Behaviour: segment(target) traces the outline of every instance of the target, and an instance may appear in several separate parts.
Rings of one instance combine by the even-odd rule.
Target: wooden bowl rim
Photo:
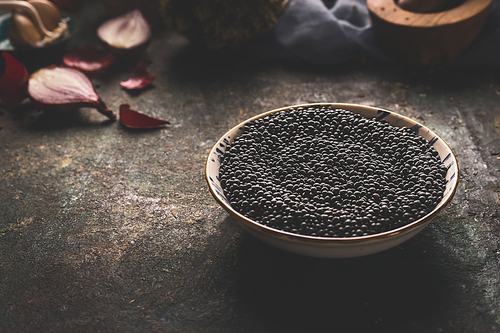
[[[465,2],[458,6],[448,10],[434,13],[419,13],[407,11],[398,6],[394,0],[367,0],[367,6],[370,12],[383,20],[393,24],[398,25],[424,28],[448,25],[459,23],[467,20],[475,16],[488,9],[494,0],[465,0]]]

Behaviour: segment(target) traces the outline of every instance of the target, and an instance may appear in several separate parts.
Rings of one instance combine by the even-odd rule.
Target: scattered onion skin
[[[38,70],[31,74],[28,84],[28,94],[33,105],[43,110],[52,111],[66,111],[78,108],[85,107],[94,108],[107,117],[114,120],[116,116],[111,109],[107,108],[104,102],[95,91],[91,82],[84,73],[76,69],[63,67],[49,66]]]
[[[140,10],[135,9],[125,14],[111,19],[101,24],[97,30],[97,34],[98,38],[116,52],[130,55],[143,53],[148,46],[152,36],[152,29],[150,23],[145,19]]]
[[[129,128],[138,129],[149,129],[160,128],[171,123],[168,121],[159,119],[151,117],[142,113],[131,109],[129,104],[124,103],[120,105],[119,110],[120,122],[125,126]]]
[[[140,61],[136,66],[131,76],[128,80],[120,82],[120,85],[126,89],[131,90],[135,90],[142,89],[146,87],[152,83],[156,78],[148,72],[146,64],[144,61]]]
[[[87,73],[98,72],[103,70],[107,68],[113,64],[116,58],[116,54],[107,52],[90,45],[88,45],[76,49],[65,54],[63,58],[63,62],[66,66],[76,68],[82,71]]]
[[[0,76],[0,101],[6,108],[11,109],[20,104],[27,96],[27,89],[29,74],[27,70],[17,59],[7,52],[0,52],[0,56],[2,56],[4,61],[5,67]]]

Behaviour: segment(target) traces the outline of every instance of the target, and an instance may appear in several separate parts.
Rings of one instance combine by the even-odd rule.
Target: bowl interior
[[[454,194],[458,183],[458,167],[456,159],[450,147],[435,133],[424,126],[410,119],[393,112],[376,108],[352,104],[320,104],[299,105],[287,107],[267,112],[249,119],[230,130],[222,137],[218,141],[212,149],[207,159],[206,170],[206,177],[211,193],[219,204],[242,223],[246,224],[253,228],[266,229],[267,234],[285,235],[296,240],[302,240],[313,239],[325,242],[338,242],[343,243],[373,240],[379,238],[384,238],[421,228],[433,217],[450,201]],[[384,120],[396,127],[406,127],[425,139],[438,152],[441,162],[447,167],[446,186],[442,199],[435,209],[423,217],[400,228],[372,235],[355,237],[339,238],[318,237],[294,234],[264,226],[242,215],[233,209],[224,194],[220,184],[219,169],[222,157],[228,145],[243,133],[243,125],[248,122],[275,112],[286,110],[297,107],[308,107],[311,106],[329,106],[350,111],[369,119]]]

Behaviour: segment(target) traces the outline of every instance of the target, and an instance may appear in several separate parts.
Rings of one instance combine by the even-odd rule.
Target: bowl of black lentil
[[[326,103],[290,106],[266,112],[249,119],[231,129],[218,140],[208,155],[205,171],[209,188],[216,201],[233,216],[235,221],[254,236],[281,249],[308,256],[332,258],[356,257],[380,252],[396,246],[416,235],[448,204],[455,194],[459,177],[458,163],[450,147],[435,132],[408,118],[387,110],[355,104]]]

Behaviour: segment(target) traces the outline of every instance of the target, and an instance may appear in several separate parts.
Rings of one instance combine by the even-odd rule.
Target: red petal
[[[170,122],[164,120],[153,118],[137,111],[130,109],[130,104],[121,104],[119,108],[120,121],[124,125],[131,128],[154,128],[161,127],[167,124],[170,124]]]
[[[29,75],[27,70],[18,60],[8,53],[4,52],[0,52],[0,56],[3,56],[5,65],[5,69],[2,76],[0,76],[0,101],[8,108],[13,108],[22,102],[27,96],[27,87]],[[0,64],[0,75],[2,71],[2,67]]]
[[[104,69],[110,66],[114,62],[116,58],[115,54],[106,52],[93,46],[88,45],[76,49],[72,51],[65,54],[63,58],[63,62],[66,66],[71,67],[77,68],[83,71],[88,72],[96,72]]]
[[[149,74],[146,67],[146,63],[144,61],[140,61],[136,66],[129,80],[120,82],[123,87],[127,89],[141,89],[147,86],[155,80],[155,77]]]

